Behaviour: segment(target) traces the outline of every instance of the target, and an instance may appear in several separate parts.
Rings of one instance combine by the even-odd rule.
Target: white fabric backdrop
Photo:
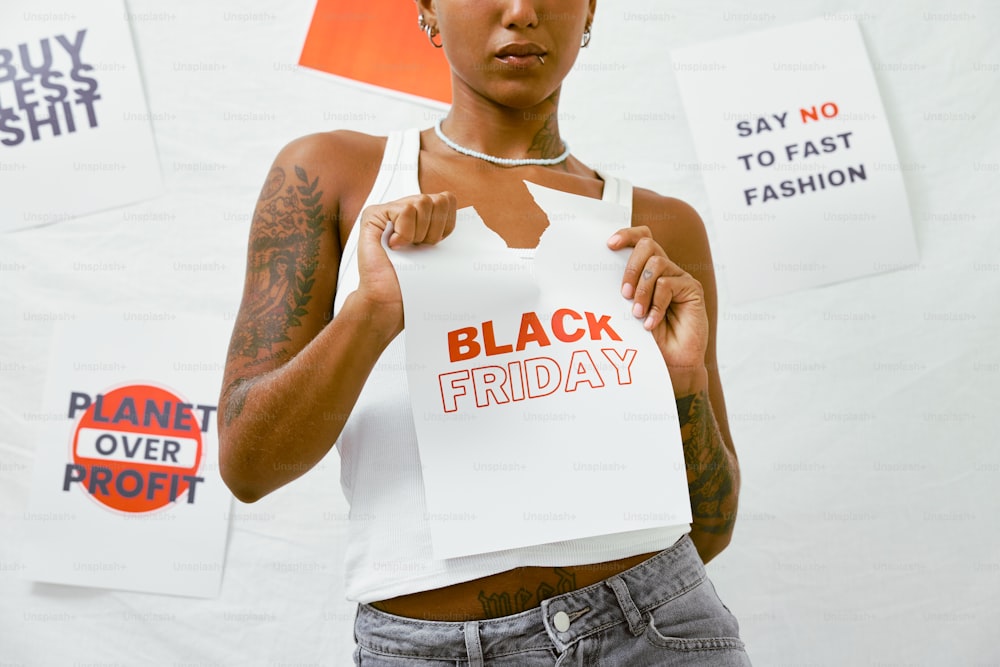
[[[993,0],[936,3],[895,0],[868,9],[840,0],[703,2],[601,0],[592,44],[564,89],[563,129],[578,155],[591,164],[692,203],[704,216],[714,244],[718,241],[667,58],[669,47],[840,12],[859,17],[894,134],[913,211],[922,262],[916,268],[731,308],[722,281],[719,355],[743,477],[740,518],[732,546],[708,567],[721,595],[741,621],[743,636],[757,665],[997,665],[1000,649],[993,637],[1000,594],[1000,451],[994,445],[1000,389],[1000,231],[996,190],[1000,164],[1000,10]],[[294,484],[234,513],[221,596],[208,601],[23,582],[20,543],[38,424],[52,417],[39,411],[52,321],[107,304],[129,311],[205,314],[231,322],[238,303],[250,211],[271,160],[281,145],[301,134],[342,127],[377,133],[414,125],[427,126],[440,114],[429,108],[376,95],[294,67],[313,7],[311,0],[201,3],[132,0],[133,30],[168,194],[154,201],[0,237],[0,627],[0,663],[30,665],[137,664],[350,665],[354,607],[343,600],[342,553],[347,509],[338,484],[339,462],[335,454]]]

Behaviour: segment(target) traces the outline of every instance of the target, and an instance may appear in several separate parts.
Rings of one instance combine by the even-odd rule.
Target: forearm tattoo
[[[706,392],[702,392],[677,399],[677,405],[680,422],[694,524],[702,531],[714,534],[725,534],[731,531],[735,521],[737,502],[735,477],[738,473],[723,440]]]
[[[318,190],[318,176],[311,180],[303,168],[296,166],[294,180],[287,178],[284,169],[276,166],[271,170],[257,203],[250,246],[246,297],[235,326],[229,352],[229,360],[242,359],[243,367],[251,367],[287,356],[288,352],[282,344],[290,339],[289,330],[301,325],[301,318],[309,313],[311,294],[320,257],[320,240],[326,229],[326,218],[320,201],[324,192]],[[227,423],[241,414],[251,382],[237,378],[227,389],[229,395],[224,414]]]

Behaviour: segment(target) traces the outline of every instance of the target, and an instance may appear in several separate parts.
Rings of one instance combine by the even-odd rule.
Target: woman
[[[342,130],[294,140],[278,154],[258,202],[251,232],[243,302],[235,324],[221,400],[220,459],[223,477],[238,499],[251,503],[309,470],[339,441],[344,491],[352,505],[351,538],[347,551],[348,598],[358,601],[355,660],[363,665],[402,664],[545,665],[748,664],[734,619],[718,598],[702,567],[728,544],[733,529],[739,480],[715,358],[715,281],[703,222],[685,203],[622,184],[571,157],[559,133],[557,111],[561,84],[590,35],[596,0],[418,0],[419,22],[434,46],[442,44],[452,70],[453,106],[439,127],[379,138]],[[609,233],[610,249],[632,248],[620,290],[656,341],[669,368],[680,419],[694,523],[645,533],[642,538],[614,535],[441,561],[430,559],[426,528],[412,510],[421,503],[420,475],[402,357],[403,310],[398,280],[380,240],[388,223],[394,225],[389,247],[447,242],[457,208],[473,205],[483,221],[513,248],[535,248],[548,222],[522,181],[588,197],[619,196],[632,210],[633,227]],[[281,271],[278,262],[293,262],[295,271]]]

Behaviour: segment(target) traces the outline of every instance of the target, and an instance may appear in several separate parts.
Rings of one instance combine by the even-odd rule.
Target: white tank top
[[[689,524],[577,539],[448,559],[432,559],[421,469],[406,377],[404,331],[388,346],[373,369],[336,444],[341,458],[341,488],[350,507],[345,562],[345,594],[348,601],[367,603],[462,582],[523,566],[566,566],[602,562],[665,549],[689,531]],[[420,144],[418,128],[390,134],[378,175],[364,207],[420,193],[417,170]],[[359,228],[356,220],[341,257],[334,314],[339,312],[347,295],[358,288],[359,280],[356,258]],[[598,172],[605,183],[602,199],[631,208],[633,190],[629,183]],[[515,249],[521,256],[533,256],[535,249]],[[462,507],[454,508],[455,515],[462,517]]]

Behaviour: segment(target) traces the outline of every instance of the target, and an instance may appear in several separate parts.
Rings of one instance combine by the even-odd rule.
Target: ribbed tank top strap
[[[607,201],[611,201],[625,207],[631,212],[632,206],[632,186],[630,182],[624,179],[620,179],[605,173],[600,170],[595,170],[598,175],[603,179],[605,183],[602,200]]]
[[[419,193],[419,183],[417,171],[419,152],[419,129],[411,128],[404,131],[397,131],[389,133],[377,177],[361,211],[372,205]],[[337,282],[342,285],[348,269],[354,268],[356,258],[359,233],[360,211],[342,252]]]

